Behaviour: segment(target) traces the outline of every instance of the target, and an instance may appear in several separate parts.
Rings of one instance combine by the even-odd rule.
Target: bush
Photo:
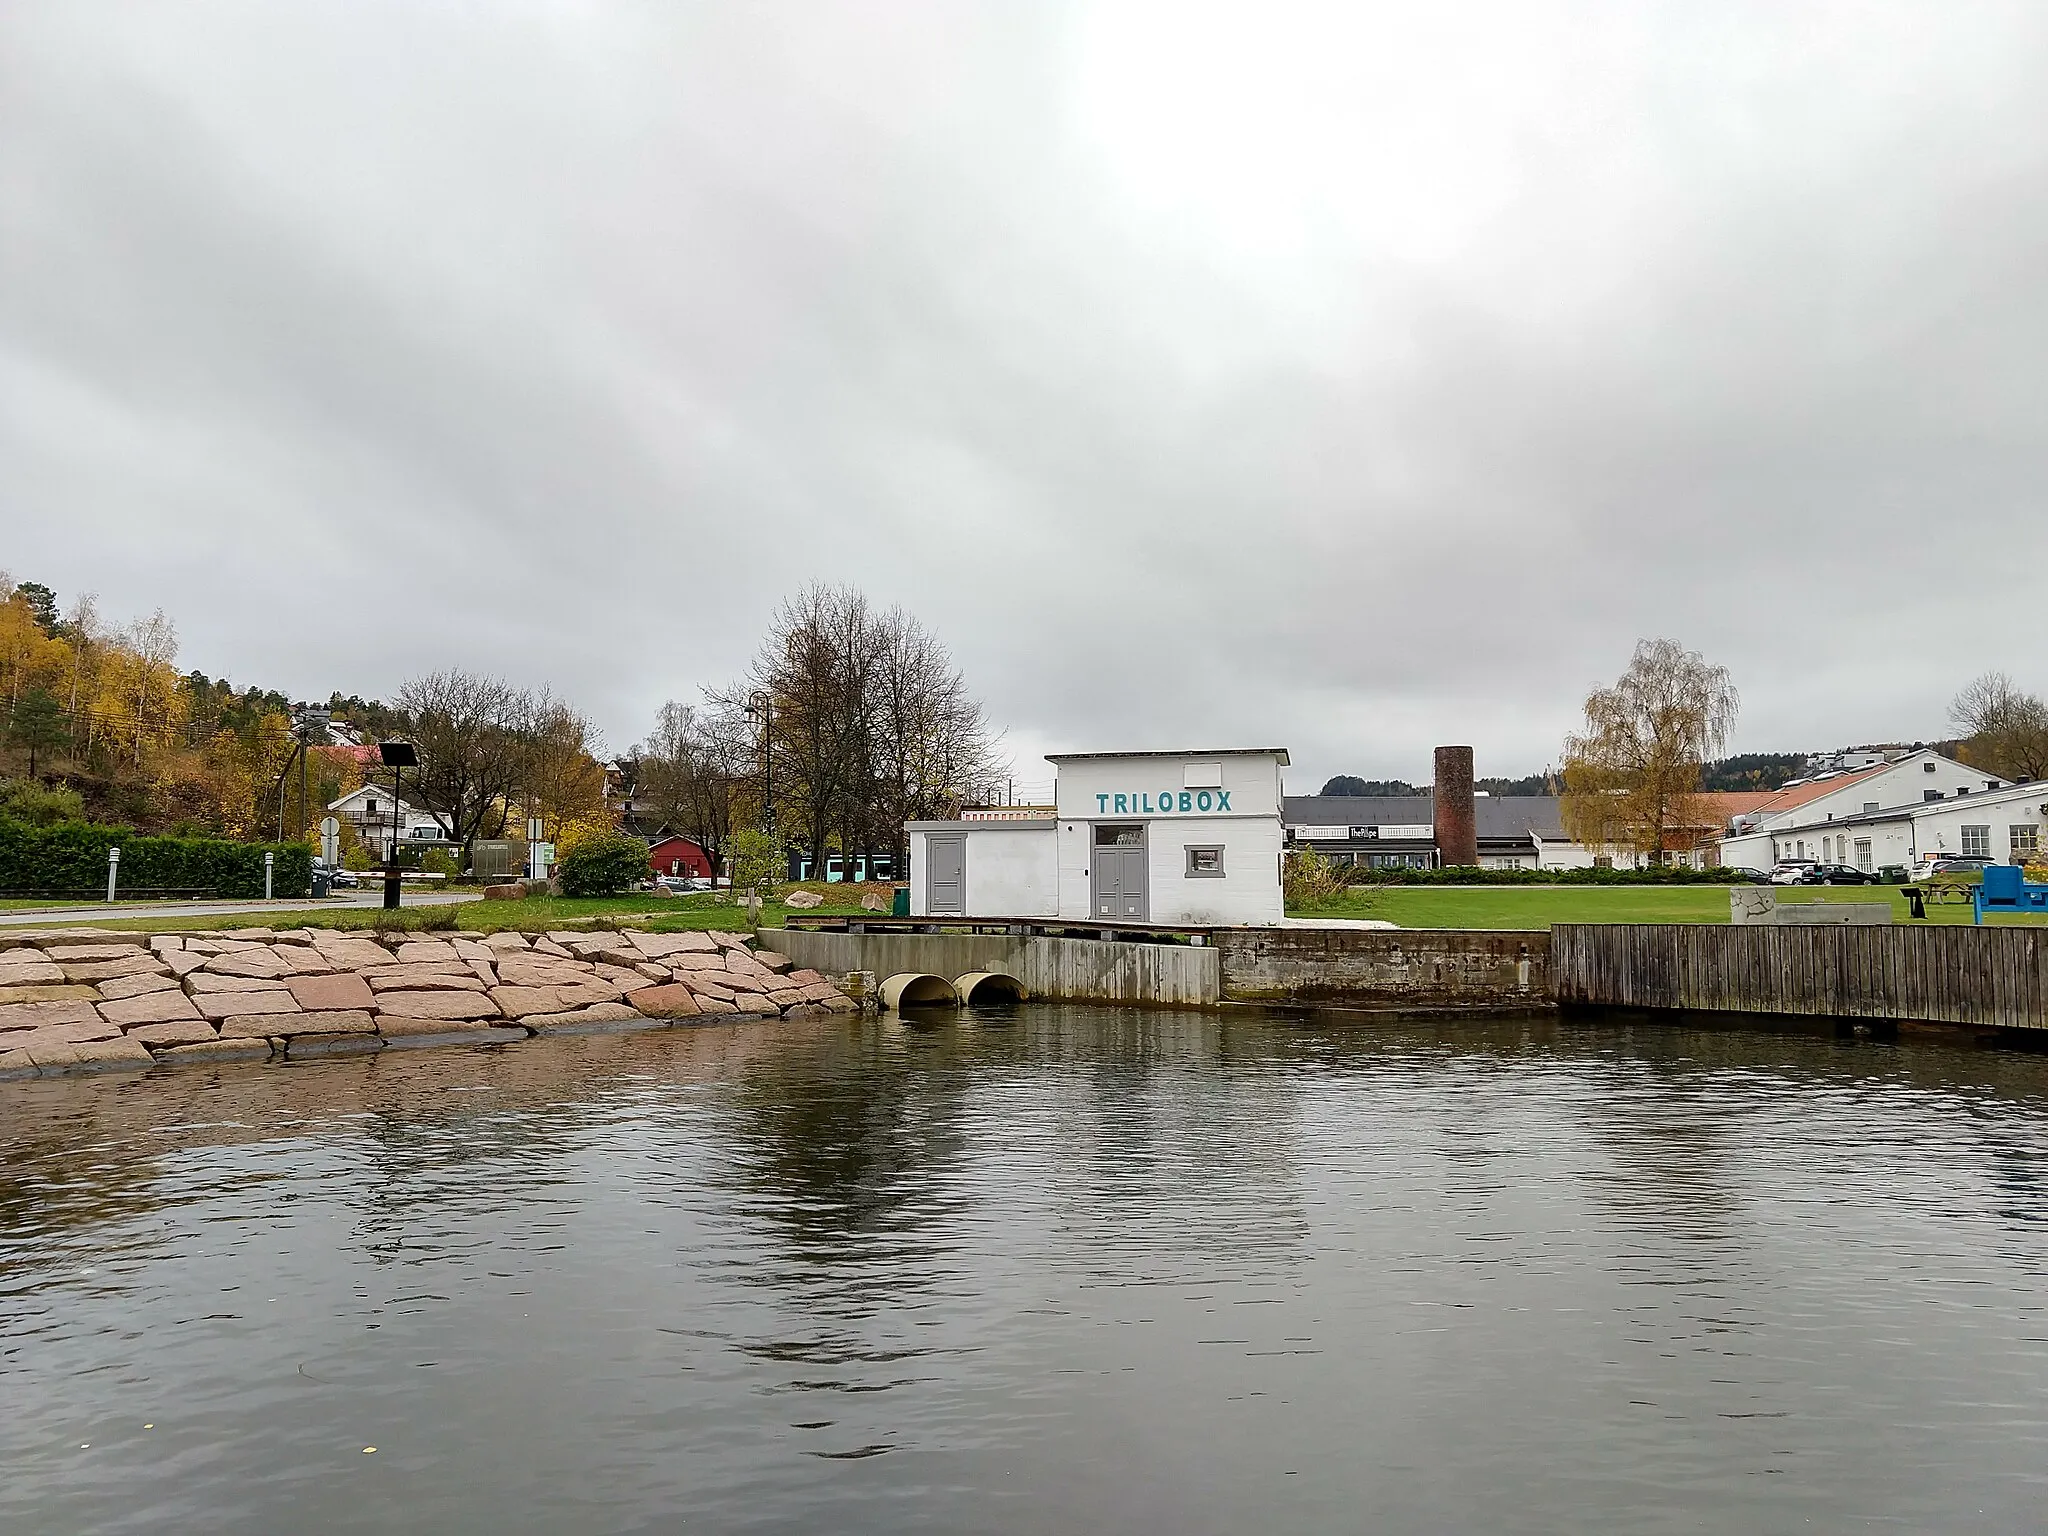
[[[765,885],[771,891],[786,872],[786,866],[779,861],[776,839],[767,831],[755,827],[735,832],[728,841],[732,887],[735,892],[749,891]]]
[[[1412,869],[1356,867],[1342,871],[1349,884],[1491,885],[1729,885],[1748,882],[1748,877],[1727,868],[1696,869],[1689,866],[1656,866],[1640,869],[1592,868],[1538,870],[1450,866],[1433,869]]]
[[[648,849],[636,839],[615,835],[584,839],[557,861],[555,867],[564,895],[575,897],[610,895],[625,891],[648,875]]]
[[[31,779],[0,781],[0,818],[39,827],[84,821],[84,801],[77,791],[66,787],[49,787]]]
[[[311,851],[303,844],[248,843],[214,838],[141,837],[124,828],[73,822],[43,827],[0,818],[0,890],[55,896],[86,896],[105,892],[109,848],[120,848],[119,888],[203,892],[219,897],[263,897],[265,853],[275,854],[273,894],[280,897],[303,897],[310,893]]]
[[[1314,849],[1297,849],[1286,856],[1283,871],[1283,901],[1287,908],[1313,907],[1334,900],[1345,888],[1347,871]]]
[[[422,853],[419,862],[423,870],[441,875],[451,880],[461,874],[460,862],[451,851],[435,848],[426,850]]]

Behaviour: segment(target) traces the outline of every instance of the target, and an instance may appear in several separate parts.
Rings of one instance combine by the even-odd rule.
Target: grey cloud
[[[1400,11],[918,7],[459,9],[179,5],[26,11],[0,40],[0,441],[8,567],[127,611],[174,611],[190,664],[299,691],[387,691],[424,664],[479,665],[577,697],[623,745],[660,702],[736,673],[780,594],[818,576],[909,606],[947,639],[1022,755],[1047,748],[1270,740],[1294,748],[1298,775],[1424,773],[1433,741],[1474,741],[1486,772],[1549,762],[1585,688],[1618,670],[1638,634],[1671,633],[1733,667],[1746,699],[1741,744],[1764,749],[1940,731],[1947,694],[1990,664],[2029,677],[2040,579],[2046,124],[2034,99],[2048,41],[2031,6],[1730,9],[1478,6],[1448,21]],[[333,618],[307,623],[309,591],[333,597]]]

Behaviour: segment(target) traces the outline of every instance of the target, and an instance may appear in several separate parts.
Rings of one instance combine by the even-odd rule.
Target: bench
[[[2014,865],[1993,865],[1985,868],[1981,882],[1975,889],[1973,899],[1973,922],[1981,926],[1987,912],[2048,913],[2048,885],[2027,883],[2022,867]]]

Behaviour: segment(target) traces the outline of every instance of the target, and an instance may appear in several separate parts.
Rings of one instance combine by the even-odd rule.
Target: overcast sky
[[[1588,688],[1618,673],[1638,636],[1670,635],[1731,668],[1744,700],[1737,747],[1765,751],[1940,734],[1956,686],[1991,665],[2047,689],[2048,5],[2021,3],[1293,5],[777,4],[88,3],[9,5],[0,49],[0,566],[127,617],[160,605],[178,621],[185,665],[302,695],[388,694],[411,672],[458,663],[568,694],[623,748],[662,702],[739,673],[780,596],[818,577],[909,607],[948,642],[1031,783],[1046,749],[1287,744],[1300,790],[1337,771],[1426,778],[1433,743],[1472,742],[1482,775],[1548,765]]]

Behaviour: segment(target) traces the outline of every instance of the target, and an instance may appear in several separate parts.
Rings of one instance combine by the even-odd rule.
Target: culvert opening
[[[1028,992],[1016,978],[1005,973],[995,972],[972,972],[957,978],[954,984],[955,991],[962,1002],[969,1005],[990,1005],[1019,1003],[1028,999]]]
[[[960,998],[953,985],[942,977],[923,973],[901,973],[890,977],[881,984],[881,999],[885,1007],[901,1011],[908,1008],[949,1006],[957,1004]]]

